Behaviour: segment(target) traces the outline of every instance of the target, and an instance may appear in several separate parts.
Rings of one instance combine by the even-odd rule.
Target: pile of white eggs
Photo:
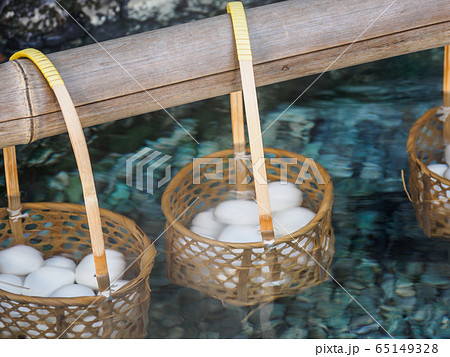
[[[41,252],[32,247],[25,245],[16,245],[0,251],[0,289],[9,292],[29,296],[67,298],[76,297],[95,296],[98,289],[93,254],[86,255],[77,266],[73,260],[63,256],[54,256],[44,260]],[[126,263],[123,254],[114,250],[106,249],[106,256],[110,280],[113,284],[110,292],[115,292],[128,282],[127,280],[118,280],[125,271]]]
[[[234,243],[262,243],[261,229],[259,224],[258,205],[254,200],[234,199],[221,202],[215,207],[196,214],[192,220],[190,230],[198,235],[221,242]],[[185,259],[191,259],[200,264],[201,268],[190,277],[196,284],[206,279],[209,283],[214,284],[218,282],[228,289],[234,289],[238,287],[242,253],[243,248],[233,248],[228,252],[224,252],[224,248],[217,246],[211,248],[208,244],[201,242],[193,243],[191,237],[179,237],[173,245],[180,249],[180,256]],[[278,260],[282,268],[279,281],[274,283],[271,279],[270,268],[264,248],[252,248],[251,265],[248,276],[249,283],[259,284],[264,288],[289,282],[292,278],[291,274],[305,268],[314,266],[316,261],[312,256],[314,252],[314,241],[316,233],[312,231],[307,237],[296,237],[288,242],[283,242],[277,245]],[[311,210],[302,206],[303,200],[303,193],[294,183],[283,181],[275,181],[268,184],[270,206],[275,238],[287,236],[303,228],[315,218],[316,214]],[[328,237],[323,248],[328,249],[329,239]]]
[[[236,199],[222,202],[212,209],[198,213],[192,220],[191,231],[201,236],[222,242],[235,243],[257,243],[262,242],[257,203],[253,200]],[[301,191],[295,184],[289,182],[275,181],[268,184],[269,197],[272,214],[275,238],[279,238],[291,234],[307,225],[315,217],[315,213],[309,209],[301,206],[303,202],[303,195]],[[214,277],[226,288],[230,289],[238,287],[238,268],[241,264],[240,259],[232,259],[242,253],[242,249],[234,248],[231,254],[223,254],[221,247],[215,247],[205,253],[210,257],[204,257],[209,263],[201,269],[201,274],[209,276],[210,268],[217,272]],[[313,266],[315,261],[309,257],[314,248],[314,244],[306,238],[294,243],[298,246],[293,247],[282,242],[280,262],[284,261],[283,257],[288,256],[295,259],[297,266]],[[262,287],[273,284],[261,275],[255,275],[257,270],[264,275],[269,274],[269,267],[266,261],[263,248],[254,248],[252,258],[252,267],[249,272],[254,283],[262,283]],[[216,256],[215,251],[219,262],[230,258],[231,266],[217,270],[218,266],[211,262],[210,258]],[[206,244],[198,242],[199,246],[191,245],[189,249],[200,254],[193,259],[201,262],[202,256],[201,248],[207,248]],[[289,274],[281,272],[281,282],[289,280]],[[201,281],[201,276],[197,274],[192,277],[195,282]],[[182,254],[185,258],[189,258],[187,249]],[[177,245],[185,244],[181,239]],[[190,237],[185,237],[185,241],[190,241]]]
[[[261,230],[259,223],[258,204],[253,200],[236,199],[221,202],[214,208],[197,214],[192,220],[191,231],[201,236],[222,242],[235,243],[262,243]],[[292,182],[275,181],[268,184],[269,196],[275,239],[291,234],[304,227],[317,215],[307,207],[302,207],[303,199],[302,191]],[[199,263],[208,263],[201,268],[200,274],[207,275],[213,270],[215,279],[210,282],[218,281],[227,289],[237,288],[239,281],[238,267],[242,264],[240,259],[232,259],[242,253],[242,249],[235,248],[231,250],[233,254],[223,254],[222,248],[214,246],[214,250],[208,250],[206,260]],[[291,278],[289,271],[294,265],[298,267],[306,266],[310,267],[314,265],[314,260],[310,256],[314,248],[314,243],[306,237],[295,243],[297,248],[285,243],[280,244],[281,255],[278,257],[282,267],[279,283],[289,282]],[[270,276],[270,271],[263,248],[254,248],[252,256],[252,266],[249,271],[250,283],[261,284],[262,288],[273,286]],[[198,241],[198,247],[192,244],[189,249],[200,254],[193,259],[201,261],[202,253],[201,248],[207,248],[206,244]],[[217,251],[217,261],[223,263],[223,258],[228,260],[232,263],[227,267],[218,268],[217,264],[209,259],[215,257]],[[197,273],[191,278],[196,282],[202,281],[202,277]],[[286,260],[286,255],[295,260]],[[186,249],[183,254],[188,258]],[[186,242],[191,238],[185,237]],[[184,243],[180,240],[180,244]]]
[[[220,203],[213,209],[198,213],[193,219],[190,229],[198,235],[223,242],[236,243],[254,243],[262,241],[259,223],[258,204],[253,200],[234,199],[236,200],[228,200]],[[286,236],[304,227],[315,217],[315,213],[306,207],[301,207],[303,199],[301,190],[294,183],[279,181],[275,181],[268,184],[270,206],[272,213],[275,238]]]

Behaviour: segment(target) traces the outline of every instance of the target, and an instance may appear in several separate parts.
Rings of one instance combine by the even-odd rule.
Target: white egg
[[[0,274],[0,289],[11,293],[17,294],[21,294],[21,287],[23,283],[23,281],[21,277],[11,274]]]
[[[219,235],[221,230],[219,231],[213,230],[215,229],[210,229],[206,227],[198,226],[191,226],[190,229],[193,232],[201,236],[212,239],[217,239],[218,235]]]
[[[259,273],[263,274],[264,275],[268,274],[270,272],[270,268],[267,264],[267,258],[265,255],[261,257],[265,259],[266,260],[253,261],[253,265],[258,268]]]
[[[315,216],[315,213],[307,208],[303,207],[295,207],[286,210],[275,213],[273,217],[273,222],[275,230],[276,238],[278,238],[293,233],[307,225]]]
[[[258,284],[264,282],[266,280],[265,277],[261,276],[256,276],[251,279],[253,282]],[[250,273],[251,275],[254,271],[254,269],[250,269]]]
[[[231,278],[223,273],[219,273],[218,272],[217,277],[223,286],[228,289],[232,289],[237,287],[238,279],[238,277],[236,276],[231,277]]]
[[[446,207],[447,205],[448,204],[444,202],[447,202],[450,197],[450,193],[449,186],[442,183],[440,187],[440,185],[434,185],[430,190],[431,194],[436,195],[437,195],[438,199],[439,200],[433,200],[432,203],[437,206],[440,206],[443,201]]]
[[[314,260],[311,255],[312,250],[313,252],[314,246],[313,242],[311,242],[306,245],[306,243],[307,239],[303,239],[299,244],[299,246],[303,248],[306,252],[301,251],[297,251],[299,256],[297,260],[298,264],[303,265],[306,263],[309,266],[313,265],[314,261]]]
[[[445,193],[443,192],[438,195],[438,197],[440,200],[441,201],[447,201],[450,197],[450,190],[446,190]]]
[[[28,289],[22,289],[22,295],[33,296],[48,297],[56,290],[64,285],[73,284],[75,279],[75,273],[68,269],[49,266],[44,266],[26,276],[23,286]]]
[[[286,260],[285,257],[293,258],[297,257],[297,264],[301,267],[306,265],[310,266],[314,265],[314,259],[312,258],[312,254],[314,247],[314,243],[311,241],[310,243],[306,244],[309,239],[305,238],[298,242],[299,248],[295,248],[295,249],[290,246],[288,246],[280,252],[284,255],[279,257],[279,259],[283,268],[292,268],[292,260]]]
[[[302,193],[294,183],[288,182],[279,181],[275,181],[268,184],[269,197],[270,201],[270,207],[272,212],[276,212],[284,210],[292,207],[296,207],[302,205]]]
[[[231,200],[222,202],[215,208],[213,213],[215,218],[219,221],[225,224],[232,225],[257,225],[259,221],[257,202],[246,200]]]
[[[447,145],[446,145],[445,149],[445,153],[444,158],[445,156],[445,161],[449,167],[450,165],[450,144],[449,144]]]
[[[122,252],[116,251],[118,250],[109,249],[105,249],[105,253],[107,257],[107,259],[122,259],[124,260],[125,258]]]
[[[76,268],[75,272],[76,278],[76,282],[79,284],[85,285],[95,290],[98,290],[98,286],[96,278],[95,267],[94,261],[93,254],[89,254],[80,262]],[[121,276],[125,269],[126,265],[125,260],[122,253],[108,249],[105,250],[110,281],[115,281]]]
[[[259,227],[254,225],[230,225],[225,227],[218,238],[218,240],[222,242],[237,243],[252,243],[261,242],[262,239]]]
[[[75,272],[76,264],[73,260],[62,256],[54,256],[44,261],[45,266],[51,266],[68,269]]]
[[[197,228],[205,232],[209,232],[209,235],[216,237],[219,235],[224,226],[222,223],[217,221],[214,217],[213,212],[209,210],[209,211],[200,212],[196,215],[192,221],[192,226]],[[195,232],[200,235],[199,233]]]
[[[445,178],[450,180],[450,168],[448,168],[444,173],[443,177],[445,177]]]
[[[121,288],[128,283],[129,283],[129,280],[118,280],[114,282],[113,282],[110,287],[111,292],[116,292]]]
[[[69,284],[60,287],[51,294],[50,297],[68,298],[77,297],[91,296],[95,296],[95,295],[94,291],[90,288],[86,286],[78,284]]]
[[[430,164],[432,165],[428,165],[427,168],[434,173],[442,177],[444,177],[444,174],[448,167],[446,164]]]
[[[26,275],[36,270],[44,265],[44,261],[42,257],[42,253],[34,248],[29,246],[23,245],[15,245],[0,252],[0,273],[5,273],[17,275]]]

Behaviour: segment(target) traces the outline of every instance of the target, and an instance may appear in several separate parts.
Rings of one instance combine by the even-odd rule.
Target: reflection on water
[[[161,188],[153,197],[125,185],[125,159],[145,145],[172,156],[171,165],[175,172],[193,158],[231,147],[231,128],[227,96],[171,109],[172,113],[198,141],[198,145],[164,113],[152,113],[87,130],[101,206],[126,215],[135,220],[155,242],[159,255],[151,276],[152,304],[150,309],[149,338],[274,338],[388,338],[376,319],[393,337],[450,338],[449,314],[450,294],[450,242],[429,239],[418,229],[413,208],[403,190],[400,171],[407,168],[406,138],[411,125],[425,110],[441,103],[442,50],[434,50],[338,71],[327,74],[274,123],[273,122],[313,79],[307,78],[260,88],[259,93],[263,130],[268,128],[264,136],[264,145],[300,153],[315,159],[330,172],[335,186],[333,221],[336,237],[336,251],[331,273],[335,279],[296,295],[254,308],[225,305],[196,291],[171,284],[166,278],[163,230],[164,218],[160,209]],[[21,176],[25,200],[81,201],[81,190],[66,135],[20,148]]]

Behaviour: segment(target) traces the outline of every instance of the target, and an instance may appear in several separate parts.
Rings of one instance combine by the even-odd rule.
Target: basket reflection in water
[[[235,191],[236,186],[229,184],[234,174],[233,169],[229,164],[229,159],[234,157],[233,150],[226,150],[207,156],[209,158],[223,158],[223,177],[213,179],[208,173],[215,169],[214,164],[207,165],[200,167],[200,184],[194,184],[194,176],[193,164],[187,165],[174,177],[165,191],[162,200],[162,209],[167,220],[166,243],[168,277],[175,283],[196,289],[206,294],[230,303],[240,305],[249,305],[269,301],[298,292],[326,281],[329,277],[325,270],[329,270],[334,252],[334,238],[331,222],[331,212],[333,200],[333,189],[330,176],[322,166],[316,164],[324,183],[318,183],[310,165],[303,183],[298,185],[303,193],[303,205],[316,213],[315,218],[303,228],[285,237],[277,238],[271,247],[262,242],[248,243],[233,243],[221,242],[198,235],[188,229],[194,216],[226,200],[235,199],[240,193]],[[286,151],[275,149],[265,149],[265,158],[297,158],[297,165],[288,165],[287,176],[283,175],[280,165],[272,165],[271,160],[267,160],[268,181],[286,180],[295,183],[307,157]],[[312,243],[312,247],[308,252],[302,249]],[[253,183],[248,183],[247,190],[253,190]]]

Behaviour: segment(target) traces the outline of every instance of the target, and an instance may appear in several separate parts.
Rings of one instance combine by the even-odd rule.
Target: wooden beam
[[[166,108],[217,96],[240,90],[239,69],[229,15],[224,15],[104,42],[102,46],[112,55],[113,60],[97,43],[48,55],[62,76],[73,99],[84,127],[90,126],[161,109],[161,105]],[[301,0],[284,2],[248,9],[247,14],[257,87],[334,69],[345,67],[450,44],[450,2],[446,0],[398,0],[391,6],[393,0]],[[65,132],[65,124],[55,98],[42,76],[27,59],[0,64],[0,147],[21,144]],[[132,79],[130,73],[139,83]]]

